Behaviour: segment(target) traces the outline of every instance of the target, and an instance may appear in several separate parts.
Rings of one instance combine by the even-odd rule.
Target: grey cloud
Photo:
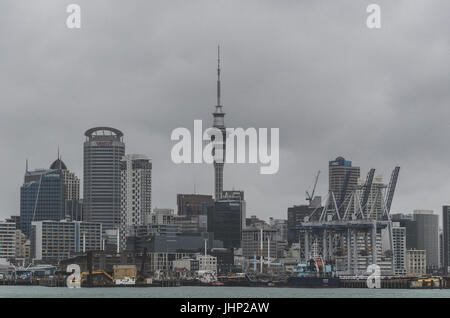
[[[27,157],[32,168],[46,167],[54,160],[58,144],[68,167],[82,177],[82,146],[84,130],[96,125],[110,125],[124,131],[127,153],[145,153],[154,160],[154,206],[175,207],[175,193],[193,191],[194,183],[198,192],[212,193],[213,170],[211,166],[175,165],[170,161],[170,132],[177,127],[192,127],[194,118],[211,124],[215,95],[216,44],[222,45],[223,99],[228,127],[280,127],[280,173],[263,177],[255,165],[225,166],[225,187],[246,190],[248,213],[264,217],[285,217],[288,205],[304,202],[304,189],[309,187],[317,170],[322,170],[318,191],[324,193],[327,189],[327,161],[341,154],[362,167],[362,175],[373,166],[388,179],[391,169],[398,164],[402,167],[397,194],[392,207],[395,211],[409,212],[416,208],[429,208],[439,212],[441,204],[450,203],[448,197],[450,191],[447,142],[450,94],[449,85],[449,2],[442,0],[377,1],[382,7],[382,30],[368,30],[365,26],[365,7],[370,3],[351,1],[251,1],[226,0],[161,1],[76,0],[82,7],[82,30],[70,31],[65,28],[65,6],[73,1],[48,0],[35,1],[5,0],[0,4],[0,103],[1,107],[0,130],[2,177],[0,181],[0,212],[3,217],[19,213],[19,190]]]

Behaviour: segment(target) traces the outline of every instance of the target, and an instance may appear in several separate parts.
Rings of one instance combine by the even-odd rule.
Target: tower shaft
[[[223,173],[225,158],[226,127],[225,129],[224,118],[225,114],[223,111],[223,107],[221,103],[221,80],[220,75],[221,71],[220,64],[220,47],[218,47],[218,57],[217,64],[218,62],[217,73],[217,103],[215,107],[215,111],[213,114],[213,127],[218,129],[222,131],[223,153],[221,162],[214,161],[214,187],[215,199],[217,200],[221,198],[223,191]],[[215,153],[215,149],[213,149],[213,154]]]

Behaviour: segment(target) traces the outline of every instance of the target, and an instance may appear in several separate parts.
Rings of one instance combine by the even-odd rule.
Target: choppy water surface
[[[169,298],[173,297],[182,298],[279,298],[283,297],[290,298],[320,298],[324,297],[365,298],[378,298],[382,297],[395,298],[415,297],[426,298],[450,298],[450,289],[442,290],[413,290],[391,289],[346,289],[342,288],[336,289],[311,289],[289,288],[267,288],[245,287],[179,287],[123,288],[83,288],[79,289],[57,288],[30,286],[0,286],[0,298],[34,297],[69,298],[87,297],[90,298]]]

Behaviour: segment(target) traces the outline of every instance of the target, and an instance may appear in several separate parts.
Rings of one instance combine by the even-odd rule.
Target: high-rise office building
[[[213,127],[220,130],[222,133],[222,145],[216,140],[216,144],[222,147],[223,152],[221,158],[218,160],[214,160],[214,170],[215,200],[219,200],[223,193],[223,172],[225,160],[226,129],[225,125],[224,120],[225,113],[223,111],[223,107],[221,103],[221,85],[220,74],[221,70],[220,65],[220,47],[218,50],[218,57],[217,80],[217,104],[215,107],[215,111],[213,114]],[[216,155],[216,149],[214,147],[213,152],[213,156]],[[218,152],[217,156],[219,156]]]
[[[403,214],[399,213],[397,214],[391,214],[391,220],[394,222],[398,222],[400,226],[400,227],[404,227],[406,230],[406,249],[417,249],[417,243],[418,239],[417,234],[417,222],[413,219],[413,215],[409,214]]]
[[[241,247],[242,231],[245,225],[246,215],[246,203],[243,198],[243,192],[239,191],[235,191],[234,199],[222,199],[218,200],[213,203],[204,205],[205,213],[207,216],[207,231],[214,234],[214,239],[223,242],[223,248],[237,248]],[[237,195],[241,192],[241,196]]]
[[[151,190],[152,162],[144,155],[131,154],[123,157],[120,167],[121,173],[121,205],[120,228],[120,245],[121,249],[126,249],[126,238],[128,234],[128,230],[134,226],[150,223],[151,211]]]
[[[442,266],[444,270],[444,273],[448,275],[450,272],[450,217],[450,206],[443,206],[443,235],[442,246],[443,256],[442,258],[443,262]]]
[[[31,221],[51,220],[58,221],[65,218],[65,194],[62,170],[41,169],[33,171],[26,171],[23,184],[20,191],[20,227],[23,233],[28,236],[30,235]]]
[[[74,173],[69,171],[65,163],[59,157],[51,164],[50,169],[53,170],[61,170],[62,172],[63,181],[65,188],[65,200],[80,200],[80,181],[78,177]]]
[[[406,229],[400,226],[398,222],[393,222],[392,234],[393,240],[393,246],[394,268],[394,274],[398,275],[402,275],[407,274],[406,261]]]
[[[439,219],[438,215],[433,214],[433,211],[429,210],[415,210],[413,214],[414,219],[417,223],[417,246],[419,250],[426,250],[427,271],[432,272],[439,268],[439,240],[438,236],[439,230]]]
[[[84,189],[83,207],[84,219],[89,222],[101,223],[104,230],[118,229],[120,221],[120,212],[121,178],[120,163],[125,153],[125,145],[123,141],[123,133],[117,129],[106,127],[96,127],[85,131],[86,140],[84,144]]]
[[[64,201],[65,217],[69,217],[70,219],[75,220],[82,221],[82,201],[80,198],[80,180],[73,172],[69,171],[65,163],[63,162],[58,153],[58,158],[51,164],[50,169],[53,170],[60,170],[64,187]]]
[[[443,270],[444,266],[444,234],[442,230],[440,228],[439,235],[439,266],[440,270]]]
[[[343,157],[338,157],[334,160],[329,162],[329,189],[334,195],[337,205],[341,211],[345,211],[348,205],[354,202],[350,202],[351,194],[357,187],[358,183],[358,179],[360,176],[360,167],[352,166],[352,162],[344,159]],[[349,208],[352,210],[352,207]]]

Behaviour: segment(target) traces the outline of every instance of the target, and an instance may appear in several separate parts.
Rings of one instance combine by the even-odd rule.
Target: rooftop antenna
[[[221,90],[220,73],[221,69],[220,68],[220,45],[218,45],[218,58],[217,63],[218,61],[217,75],[218,79],[217,80],[217,106],[221,106]]]
[[[26,160],[26,172],[30,171],[28,169],[28,157]]]

